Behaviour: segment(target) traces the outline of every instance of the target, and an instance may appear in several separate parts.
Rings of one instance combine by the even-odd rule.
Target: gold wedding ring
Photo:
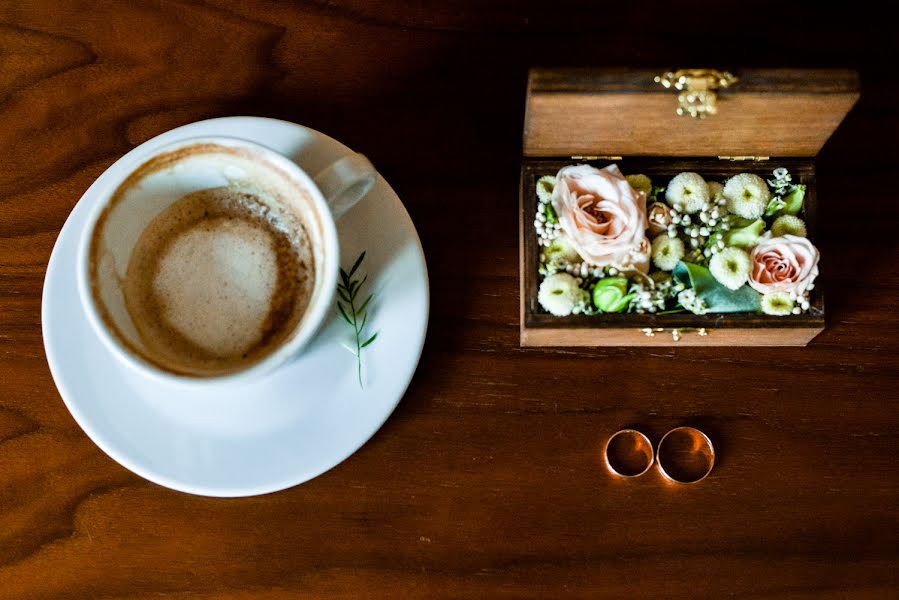
[[[656,463],[661,474],[669,481],[681,484],[694,484],[706,478],[712,470],[715,460],[715,452],[711,440],[702,432],[692,427],[683,426],[673,429],[664,435],[660,441],[656,453]]]
[[[646,435],[633,429],[623,429],[612,435],[607,442],[604,449],[604,457],[607,468],[613,474],[622,478],[633,478],[644,474],[651,468],[655,457],[652,444]]]

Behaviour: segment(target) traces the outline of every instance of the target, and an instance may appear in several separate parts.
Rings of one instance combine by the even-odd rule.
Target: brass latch
[[[703,118],[717,113],[717,98],[716,89],[729,87],[738,81],[737,77],[726,71],[722,72],[714,69],[683,69],[672,72],[667,72],[655,77],[654,81],[667,88],[673,88],[682,92],[678,96],[679,105],[676,111],[678,115],[688,115],[694,118]]]

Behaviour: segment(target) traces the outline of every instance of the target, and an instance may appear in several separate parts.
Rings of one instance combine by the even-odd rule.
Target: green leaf
[[[349,287],[350,282],[348,274],[341,268],[340,269],[340,276],[343,283],[344,287]]]
[[[806,189],[805,184],[795,185],[791,192],[784,197],[785,205],[781,211],[781,214],[795,216],[799,214],[802,208]]]
[[[361,305],[356,312],[360,313],[364,312],[372,298],[373,298],[373,294],[369,294],[369,295],[366,299]]]
[[[365,256],[366,252],[364,250],[359,256],[353,265],[348,275],[350,278],[355,273],[361,264]]]
[[[733,291],[717,282],[706,267],[681,261],[676,266],[672,274],[674,279],[687,287],[695,290],[696,294],[708,307],[708,313],[756,312],[760,309],[759,293],[747,285]]]
[[[728,246],[744,248],[756,242],[764,230],[765,226],[765,221],[760,218],[738,228],[733,228],[724,234],[724,243]]]
[[[554,224],[558,222],[558,218],[551,204],[547,203],[548,204],[544,204],[544,213],[546,217],[546,222],[550,224]]]
[[[361,348],[365,348],[373,342],[374,342],[377,337],[379,332],[377,332],[361,345]]]
[[[769,202],[764,213],[766,217],[770,217],[778,213],[785,206],[785,202],[780,197],[775,197]]]
[[[358,313],[357,311],[357,314],[362,314],[362,322],[359,326],[357,330],[357,331],[361,333],[364,329],[365,325],[367,321],[367,313]]]
[[[337,304],[340,313],[344,320],[350,325],[352,325],[352,321],[348,316],[343,306],[339,301]]]
[[[358,292],[367,280],[368,275],[367,274],[360,280],[354,282],[355,288],[351,292],[351,298],[355,299],[358,293]]]
[[[343,301],[351,305],[351,301],[349,297],[346,293],[343,288],[338,288],[338,294]]]

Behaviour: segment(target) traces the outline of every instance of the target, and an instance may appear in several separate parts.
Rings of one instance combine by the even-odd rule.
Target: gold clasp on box
[[[677,71],[670,71],[655,77],[654,81],[666,88],[673,88],[681,92],[678,96],[679,105],[676,110],[678,115],[688,115],[694,118],[703,118],[717,113],[717,95],[715,90],[729,87],[737,82],[738,78],[726,71],[720,71],[712,69],[682,69]]]
[[[674,328],[669,330],[672,336],[673,342],[679,342],[680,340],[686,333],[695,332],[701,337],[705,337],[709,335],[710,330],[706,328]],[[647,337],[655,337],[657,333],[663,333],[667,330],[664,328],[645,328],[641,330]]]

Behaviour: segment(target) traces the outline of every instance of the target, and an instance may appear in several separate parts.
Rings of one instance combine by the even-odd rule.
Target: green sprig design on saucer
[[[379,332],[375,333],[366,339],[364,331],[367,323],[367,308],[374,295],[370,292],[361,304],[357,306],[356,302],[360,291],[368,278],[367,274],[360,278],[354,278],[365,257],[364,250],[355,261],[348,273],[341,267],[337,291],[340,299],[337,303],[339,313],[343,320],[353,329],[355,341],[355,348],[345,344],[343,346],[356,357],[358,377],[360,388],[364,387],[362,377],[362,350],[374,342]]]

